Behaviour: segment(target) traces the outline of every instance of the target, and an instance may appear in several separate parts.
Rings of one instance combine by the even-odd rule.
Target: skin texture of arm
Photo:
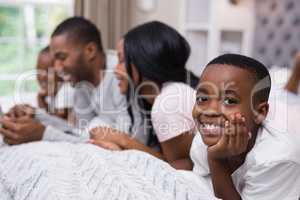
[[[223,160],[214,159],[209,156],[208,155],[208,160],[210,171],[212,175],[212,179],[215,196],[224,200],[241,200],[241,198],[234,185],[231,176],[231,172],[229,168],[228,164],[225,160],[221,161]]]
[[[208,147],[207,151],[208,155],[208,162],[211,174],[215,196],[224,200],[240,200],[241,196],[236,189],[231,177],[231,174],[243,163],[246,156],[245,152],[246,152],[248,147],[248,143],[250,139],[249,132],[245,125],[245,118],[243,118],[241,114],[237,114],[231,117],[232,121],[225,122],[225,131],[218,143],[212,146]],[[239,162],[232,162],[235,160]]]
[[[285,87],[286,90],[295,94],[299,93],[298,92],[298,90],[300,83],[300,53],[298,53],[295,58],[295,64],[293,68],[292,73],[288,81],[288,82]]]
[[[122,149],[134,149],[146,152],[158,158],[166,161],[171,164],[174,168],[179,169],[185,169],[189,170],[193,167],[189,158],[189,150],[191,146],[192,140],[194,135],[187,133],[180,134],[180,135],[171,139],[161,143],[162,152],[156,151],[148,147],[134,139],[129,137],[126,133],[120,133],[119,131],[108,128],[97,128],[91,131],[92,143],[97,145],[97,140],[98,141],[102,141],[114,143]]]

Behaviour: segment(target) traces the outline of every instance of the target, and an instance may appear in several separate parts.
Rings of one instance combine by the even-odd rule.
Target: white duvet
[[[10,147],[5,145],[0,148],[0,200],[7,200],[93,200],[104,199],[102,200],[119,199],[130,200],[135,199],[140,200],[147,199],[156,200],[154,199],[165,200],[171,199],[186,200],[210,200],[215,198],[209,195],[208,189],[204,183],[202,183],[200,178],[191,172],[175,170],[166,163],[142,152],[132,150],[128,151],[119,151],[111,152],[89,144],[54,143],[44,142],[33,143]]]

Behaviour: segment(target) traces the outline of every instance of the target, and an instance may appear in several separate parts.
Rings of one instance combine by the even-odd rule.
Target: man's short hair
[[[68,37],[72,39],[77,42],[81,42],[82,44],[86,44],[90,42],[94,42],[96,44],[99,51],[103,52],[103,50],[101,38],[101,34],[97,27],[90,21],[82,17],[72,17],[65,20],[58,25],[52,34],[51,37],[53,37],[64,34],[68,34]]]

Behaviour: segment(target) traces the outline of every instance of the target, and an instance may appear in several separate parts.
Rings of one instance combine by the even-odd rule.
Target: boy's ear
[[[85,47],[84,52],[85,56],[88,61],[92,60],[96,57],[97,51],[97,47],[95,43],[93,42],[89,42]]]
[[[255,114],[255,118],[254,120],[256,124],[261,124],[266,118],[269,110],[269,106],[268,102],[263,102],[259,103],[256,107],[255,112],[256,112]]]

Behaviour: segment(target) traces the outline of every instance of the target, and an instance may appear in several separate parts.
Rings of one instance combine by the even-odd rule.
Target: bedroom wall
[[[294,58],[296,52],[300,50],[300,0],[256,0],[256,26],[254,42],[254,57],[260,60],[265,63],[268,67],[275,65],[282,67],[291,68]]]
[[[181,28],[180,27],[180,11],[182,3],[183,0],[156,0],[157,4],[155,10],[148,12],[144,12],[140,10],[138,6],[138,1],[140,0],[130,0],[130,1],[129,24],[130,28],[142,23],[153,20],[159,20],[168,24],[172,26],[177,29]]]

